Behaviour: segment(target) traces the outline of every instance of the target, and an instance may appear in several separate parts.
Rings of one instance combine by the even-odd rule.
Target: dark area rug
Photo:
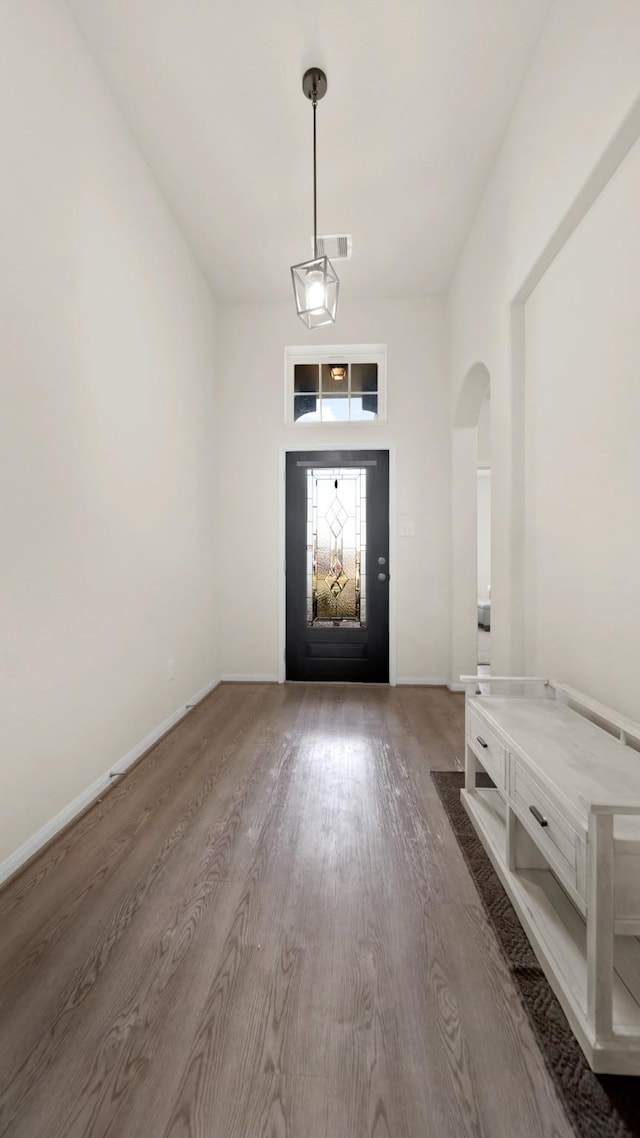
[[[640,1077],[596,1075],[592,1072],[538,963],[516,914],[460,801],[460,791],[464,783],[463,772],[433,771],[432,777],[509,967],[545,1061],[575,1133],[582,1138],[640,1138]],[[488,778],[480,785],[493,786]]]

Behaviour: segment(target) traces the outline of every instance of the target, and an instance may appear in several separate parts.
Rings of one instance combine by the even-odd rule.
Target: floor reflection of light
[[[312,869],[319,871],[321,879],[326,882],[326,872],[330,874],[336,887],[352,865],[367,831],[366,819],[377,809],[376,783],[380,765],[379,759],[382,740],[351,728],[343,721],[322,730],[308,730],[298,737],[296,763],[305,792],[298,814],[298,839],[294,855],[296,876]]]
[[[354,776],[365,776],[372,763],[375,751],[374,740],[354,735],[345,734],[345,724],[336,724],[335,729],[306,734],[300,744],[300,757],[308,766],[315,765],[320,773],[328,773],[337,772]]]

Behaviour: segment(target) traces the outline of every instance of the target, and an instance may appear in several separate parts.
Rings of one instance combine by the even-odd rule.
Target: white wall
[[[555,0],[493,172],[465,246],[450,293],[452,415],[466,376],[482,361],[491,376],[492,495],[492,656],[497,672],[518,671],[535,663],[524,643],[524,463],[523,402],[527,377],[523,303],[640,131],[640,5],[621,0]],[[474,449],[454,437],[452,474],[454,487],[452,594],[457,598],[472,596],[477,585],[474,564],[475,538],[465,503],[475,499],[476,478]],[[597,673],[584,677],[591,694],[602,697],[606,686],[613,704],[640,715],[637,695],[631,709],[623,673],[625,665],[610,652]],[[468,604],[457,602],[452,612],[452,678],[474,666],[475,634]],[[547,653],[545,665],[569,682],[580,672],[580,648],[577,644],[566,654]],[[581,327],[584,343],[597,345],[600,333],[593,324]],[[557,552],[549,547],[545,555],[557,560]],[[598,272],[595,260],[589,271]]]
[[[336,325],[309,334],[295,315],[293,304],[220,306],[218,323],[221,439],[218,470],[223,490],[220,515],[221,583],[218,599],[224,654],[222,672],[228,675],[278,676],[279,616],[278,601],[281,582],[279,450],[296,445],[395,448],[397,513],[415,520],[416,537],[390,537],[397,554],[390,564],[397,610],[397,674],[400,679],[422,678],[445,679],[448,665],[449,535],[449,449],[445,306],[441,298],[356,302],[341,301]],[[284,426],[284,346],[314,343],[386,343],[388,347],[388,423],[371,427]]]
[[[477,461],[479,466],[491,467],[491,406],[490,397],[488,396],[483,400],[477,427],[478,436],[477,447]]]
[[[1,732],[0,863],[197,691],[212,681],[218,669],[212,583],[215,521],[213,499],[215,312],[211,295],[101,79],[65,5],[55,0],[7,0],[0,9],[0,134],[4,174],[0,182],[1,310],[0,523],[2,550],[0,669]],[[176,679],[167,681],[167,659],[175,659]]]
[[[477,600],[490,601],[491,591],[491,475],[488,469],[478,470],[477,487]]]
[[[638,142],[538,285],[526,307],[527,492],[526,497],[526,656],[536,674],[552,673],[566,676],[569,682],[640,719],[640,368],[640,256],[640,146]]]

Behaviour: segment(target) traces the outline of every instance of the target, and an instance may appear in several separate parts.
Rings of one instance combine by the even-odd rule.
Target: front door
[[[313,680],[387,683],[389,679],[389,456],[387,451],[334,451],[326,452],[293,452],[286,455],[286,679],[291,680]]]

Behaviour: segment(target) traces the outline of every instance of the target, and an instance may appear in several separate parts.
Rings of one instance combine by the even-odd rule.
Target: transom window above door
[[[292,347],[285,350],[286,374],[286,421],[295,425],[320,424],[369,424],[383,421],[386,416],[386,349],[384,345],[341,346],[323,348]]]

